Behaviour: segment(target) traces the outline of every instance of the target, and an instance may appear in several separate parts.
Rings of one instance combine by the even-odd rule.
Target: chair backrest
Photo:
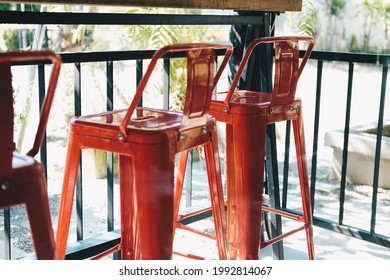
[[[0,182],[3,182],[12,173],[12,157],[14,149],[14,141],[13,137],[14,129],[14,124],[13,93],[11,67],[14,63],[29,61],[45,61],[50,60],[53,64],[53,66],[47,91],[45,97],[42,108],[37,131],[32,149],[27,154],[33,158],[38,152],[42,144],[44,136],[49,114],[55,91],[61,66],[61,58],[53,52],[45,50],[46,51],[16,52],[12,52],[0,53],[0,77],[1,81],[0,94],[0,116],[2,139],[0,142]]]
[[[294,99],[298,80],[310,55],[314,45],[314,40],[312,37],[300,36],[285,36],[281,37],[267,37],[255,39],[248,47],[237,70],[236,74],[232,82],[225,100],[225,111],[229,111],[230,107],[230,101],[234,91],[250,57],[254,48],[258,45],[263,43],[273,43],[275,48],[274,73],[273,89],[270,104],[270,106],[285,105],[291,104]],[[301,61],[299,59],[299,43],[303,41],[309,42],[305,53]]]
[[[12,153],[14,148],[13,139],[14,128],[13,125],[13,118],[14,114],[13,105],[13,96],[11,75],[9,63],[0,63],[0,75],[2,82],[0,88],[0,121],[2,129],[2,139],[0,142],[0,184],[12,171]]]
[[[192,44],[179,44],[167,46],[159,50],[154,54],[148,67],[138,87],[135,95],[120,126],[120,131],[125,141],[127,135],[126,128],[135,109],[140,99],[148,81],[158,60],[169,53],[178,52],[186,52],[187,62],[187,76],[186,93],[183,114],[183,118],[180,129],[182,131],[206,122],[211,100],[212,93],[225,67],[233,52],[233,46],[229,44],[205,43],[194,43]],[[226,49],[224,58],[214,76],[215,49]]]

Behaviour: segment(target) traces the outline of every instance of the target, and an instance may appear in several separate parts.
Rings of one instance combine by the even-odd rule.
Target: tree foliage
[[[223,38],[222,34],[228,34],[228,31],[224,32],[221,32],[222,27],[218,26],[184,25],[146,25],[142,26],[128,26],[128,35],[135,49],[158,49],[166,45],[181,43],[189,43],[211,41],[215,41],[228,40]],[[171,61],[170,90],[170,108],[176,110],[182,110],[184,102],[185,88],[186,72],[181,70],[185,68],[185,59],[175,59]],[[171,9],[157,10],[154,8],[137,8],[128,11],[131,13],[166,13],[175,14],[184,11],[177,9]]]
[[[367,52],[373,51],[380,52],[380,46],[377,46],[377,48],[373,48],[371,44],[371,40],[374,35],[378,35],[376,29],[378,25],[384,24],[385,28],[385,32],[384,36],[386,41],[388,40],[388,36],[387,31],[389,25],[388,21],[390,14],[390,4],[384,1],[380,0],[362,0],[361,5],[359,12],[364,16],[363,35],[363,42],[362,51]],[[385,51],[388,46],[385,46]]]

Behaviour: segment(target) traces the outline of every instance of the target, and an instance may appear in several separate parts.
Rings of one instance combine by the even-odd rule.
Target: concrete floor
[[[315,254],[317,260],[390,260],[390,249],[353,238],[321,228],[315,227],[314,232]],[[85,176],[92,181],[85,181],[86,187],[84,191],[85,215],[85,239],[106,230],[106,204],[106,185],[105,180],[98,180],[91,176]],[[25,247],[31,251],[32,243],[22,239],[29,233],[28,223],[22,212],[15,210],[13,225],[13,241],[17,244],[12,249],[13,254],[12,258],[17,259],[25,255]],[[178,251],[190,249],[194,246],[193,252],[199,252],[208,259],[216,259],[215,244],[208,239],[199,241],[198,237],[192,237],[183,233],[177,232],[175,242]],[[328,217],[333,220],[337,220],[337,207],[331,199],[337,185],[326,183],[317,183],[316,203],[323,205],[323,208],[316,208],[316,215]],[[283,241],[286,260],[307,260],[307,252],[304,232],[298,232]],[[194,207],[200,207],[209,202],[208,197],[207,183],[204,179],[204,175],[195,173],[193,189],[194,193]],[[54,231],[56,227],[61,187],[61,175],[49,182],[50,200],[52,211],[52,218]],[[353,215],[350,220],[368,220],[362,216],[370,212],[368,206],[363,206],[364,199],[369,200],[369,196],[362,195],[349,202],[354,209],[348,213]],[[382,224],[377,224],[385,234],[388,221],[386,213],[390,210],[388,205],[384,205],[380,208],[384,211]],[[115,200],[116,228],[119,228],[119,219],[118,186],[116,185]],[[260,251],[261,259],[269,260],[273,259],[271,246]],[[0,215],[0,259],[4,259],[4,245],[2,237],[1,214]],[[209,231],[213,231],[213,225],[211,221],[200,221],[200,227]],[[74,212],[70,233],[69,240],[75,240],[75,214]],[[294,188],[297,188],[297,178],[290,176],[291,191],[295,193]],[[295,222],[285,220],[282,228],[286,230],[294,226]],[[299,199],[289,199],[290,208],[300,203]],[[382,194],[389,197],[387,192]],[[359,187],[359,194],[363,193]],[[20,230],[19,237],[17,230]],[[346,203],[346,208],[350,207]]]
[[[316,260],[390,260],[390,249],[378,245],[363,241],[324,229],[318,227],[314,227],[314,236]],[[175,250],[184,253],[197,254],[208,259],[218,259],[214,241],[182,230],[178,230],[176,234],[175,243]],[[285,260],[306,260],[308,259],[304,232],[298,232],[283,240],[284,248]],[[268,260],[273,260],[272,246],[268,246],[260,251],[261,259]],[[11,259],[17,259],[26,257],[26,253],[13,245],[12,250],[13,255]],[[200,221],[198,225],[194,225],[198,228],[209,229],[213,226],[211,221]],[[0,259],[4,259],[4,242],[0,239]],[[284,222],[284,229],[287,230],[296,222]],[[176,259],[181,257],[175,256]]]

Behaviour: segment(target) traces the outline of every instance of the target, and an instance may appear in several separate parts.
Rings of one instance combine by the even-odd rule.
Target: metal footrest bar
[[[182,223],[177,223],[177,227],[176,228],[182,229],[204,237],[209,238],[215,240],[216,240],[216,236],[209,233],[204,232],[188,226],[184,225],[180,224]]]
[[[271,239],[266,241],[262,241],[260,244],[260,249],[264,248],[283,239],[295,233],[305,229],[307,227],[304,225],[301,226],[295,229],[280,235]]]
[[[293,213],[277,209],[271,208],[267,206],[263,205],[262,208],[263,211],[265,211],[273,213],[286,217],[293,219],[297,221],[304,222],[304,219],[302,215],[293,214]]]
[[[91,260],[97,260],[105,257],[109,255],[113,254],[113,253],[121,250],[121,244],[119,244],[114,247],[103,252],[94,256],[95,257],[88,258]]]

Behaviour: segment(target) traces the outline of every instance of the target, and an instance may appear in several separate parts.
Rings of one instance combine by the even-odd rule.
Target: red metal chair
[[[3,136],[0,142],[0,209],[3,209],[18,205],[24,204],[26,208],[32,234],[32,238],[36,253],[37,259],[56,259],[54,238],[46,186],[46,181],[43,165],[35,160],[34,157],[39,151],[43,140],[50,110],[56,87],[61,66],[61,61],[60,57],[50,51],[33,51],[31,52],[12,52],[0,54],[0,69],[2,84],[0,88],[0,116]],[[11,66],[14,62],[27,61],[36,61],[39,60],[51,60],[53,64],[52,72],[44,103],[41,112],[40,120],[32,149],[25,155],[20,154],[14,150],[14,121],[13,94]]]
[[[299,230],[305,230],[309,257],[314,260],[314,249],[311,206],[310,199],[301,100],[295,97],[297,82],[310,55],[314,44],[313,37],[270,37],[255,39],[248,47],[238,69],[224,101],[213,100],[209,112],[218,120],[226,123],[227,169],[228,233],[229,239],[237,249],[232,255],[241,259],[259,259],[258,249],[259,249],[261,217],[259,210],[269,211],[298,220],[304,224],[298,228],[260,244],[262,248],[282,239]],[[266,129],[267,124],[284,121],[292,120],[293,126],[301,192],[303,216],[296,215],[268,207],[262,206]],[[236,90],[240,78],[254,48],[258,45],[266,43],[275,43],[274,81],[272,93],[258,92],[243,90]],[[302,61],[299,63],[299,44],[302,40],[309,43]]]
[[[226,123],[226,158],[228,233],[228,238],[232,245],[231,250],[231,257],[242,259],[259,259],[259,248],[263,248],[288,236],[300,230],[305,230],[309,257],[314,260],[314,250],[311,207],[309,189],[301,100],[295,96],[297,82],[310,55],[314,44],[313,37],[268,37],[254,40],[248,47],[238,68],[228,92],[223,92],[215,94],[211,103],[210,112],[218,121]],[[263,176],[266,141],[266,127],[269,123],[292,120],[295,140],[303,210],[303,216],[293,214],[266,206],[262,206],[263,196]],[[254,48],[260,44],[272,43],[275,45],[274,78],[274,84],[272,93],[250,91],[246,90],[236,90],[239,81]],[[294,230],[260,243],[261,215],[262,210],[268,211],[303,222],[302,226]],[[309,43],[302,61],[299,63],[299,44],[302,40]],[[186,168],[184,163],[181,168]]]
[[[199,43],[197,44],[179,44],[165,47],[155,53],[128,109],[108,112],[73,119],[70,125],[69,139],[57,233],[57,250],[60,259],[64,260],[70,222],[77,170],[81,149],[89,148],[113,152],[119,154],[121,226],[121,243],[110,251],[121,250],[121,259],[172,259],[175,222],[174,205],[174,168],[175,154],[197,146],[203,146],[205,150],[210,189],[219,254],[221,259],[229,259],[229,253],[226,232],[226,221],[218,151],[215,119],[208,114],[213,89],[233,51],[232,45]],[[182,112],[136,107],[157,61],[165,55],[174,52],[187,52],[187,84],[185,106]],[[214,77],[214,49],[227,49],[223,61]]]

